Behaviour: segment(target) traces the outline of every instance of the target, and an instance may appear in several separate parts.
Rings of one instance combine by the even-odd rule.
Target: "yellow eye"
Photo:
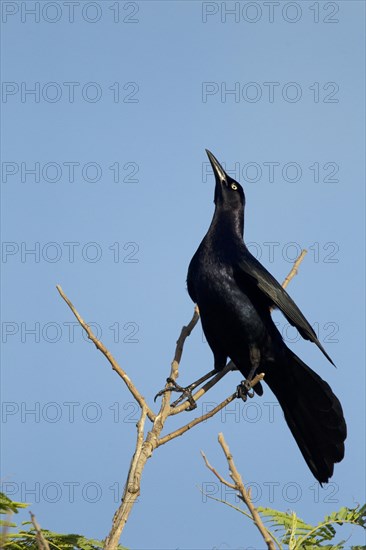
[[[234,190],[237,190],[238,189],[237,185],[233,184],[231,184],[231,188]]]

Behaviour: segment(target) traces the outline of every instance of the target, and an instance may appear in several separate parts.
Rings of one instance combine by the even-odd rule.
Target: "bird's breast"
[[[271,356],[271,343],[273,335],[273,323],[270,317],[269,308],[260,298],[260,293],[253,291],[253,287],[246,289],[242,282],[238,282],[235,277],[235,257],[227,260],[226,251],[221,250],[221,255],[201,246],[193,257],[189,268],[187,280],[189,293],[192,299],[199,307],[203,331],[214,355],[231,358],[237,365],[246,366],[249,360],[249,351],[253,346],[261,351],[261,355],[263,359]]]
[[[233,267],[223,262],[206,259],[195,273],[192,283],[194,289],[195,301],[199,305],[203,327],[214,324],[218,325],[218,329],[226,324],[234,334],[241,335],[241,339],[247,335],[251,338],[262,340],[265,330],[260,313],[256,306],[243,289],[240,288],[235,280]]]

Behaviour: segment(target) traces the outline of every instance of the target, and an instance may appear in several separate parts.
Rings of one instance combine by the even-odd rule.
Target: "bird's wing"
[[[318,339],[315,332],[300,310],[292,299],[282,286],[278,282],[247,250],[245,255],[242,255],[236,266],[236,271],[239,276],[239,280],[245,285],[245,280],[257,286],[272,303],[280,309],[290,323],[297,328],[302,337],[315,343],[331,363],[335,365],[325,350]]]

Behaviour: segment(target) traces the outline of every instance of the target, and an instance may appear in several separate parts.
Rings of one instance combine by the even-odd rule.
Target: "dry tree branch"
[[[174,408],[170,404],[169,382],[165,385],[167,390],[163,395],[159,412],[155,414],[129,377],[117,362],[101,341],[96,338],[91,329],[79,314],[71,302],[57,284],[57,290],[91,340],[107,359],[115,372],[119,375],[141,408],[141,415],[137,427],[136,447],[131,462],[121,503],[114,515],[111,529],[104,543],[104,550],[114,550],[118,545],[120,537],[133,507],[140,493],[140,485],[142,473],[146,463],[156,448],[182,435],[190,429],[215,415],[236,397],[236,394],[230,395],[211,411],[195,419],[178,429],[163,437],[160,436],[168,417],[184,411],[190,406],[189,400]],[[169,378],[175,381],[179,375],[179,366],[182,356],[185,342],[199,320],[199,309],[195,306],[193,317],[187,326],[183,327],[177,341],[173,360],[171,366]],[[222,371],[218,373],[193,395],[195,402],[199,399],[224,376],[230,371],[235,369],[235,365],[230,361]],[[307,251],[302,251],[301,255],[296,261],[291,271],[284,281],[283,286],[287,285],[297,272],[298,267]],[[144,430],[146,417],[154,424],[144,439]],[[256,375],[251,384],[252,387],[264,378],[264,373]]]
[[[251,500],[249,492],[246,489],[234,462],[233,457],[226,442],[222,433],[219,433],[218,440],[223,450],[229,465],[230,475],[240,493],[240,495],[248,508],[258,529],[262,535],[264,540],[267,545],[269,550],[275,550],[275,545],[268,531],[264,525],[258,512]]]
[[[235,393],[228,397],[222,402],[213,409],[207,413],[190,421],[190,422],[158,440],[158,446],[161,446],[170,441],[182,435],[193,427],[201,423],[215,415],[232,401],[237,398]]]
[[[207,413],[201,416],[196,418],[184,426],[165,436],[158,441],[158,447],[173,439],[184,434],[187,431],[198,424],[210,418],[216,414],[225,407],[232,401],[237,398],[237,394],[235,393],[228,397],[213,409]],[[264,373],[259,373],[261,374],[256,375],[250,383],[250,387],[254,387],[256,384],[264,379]]]
[[[146,406],[141,409],[141,415],[137,425],[137,439],[135,452],[132,458],[128,474],[121,501],[121,504],[115,513],[113,519],[112,528],[104,543],[104,548],[114,550],[118,545],[119,539],[133,507],[140,493],[140,483],[142,471],[149,455],[144,447],[144,427],[147,414]]]
[[[292,268],[287,276],[283,281],[281,286],[282,286],[285,290],[290,282],[298,272],[298,269],[306,254],[307,254],[307,250],[306,249],[302,249],[301,253],[295,261]],[[270,310],[273,311],[277,307],[273,306],[272,306]]]
[[[213,496],[203,491],[201,487],[197,486],[197,487],[204,496],[209,499],[215,501],[220,502],[231,508],[232,508],[252,520],[252,516],[247,512],[241,508],[238,507],[230,503],[229,502]]]
[[[250,512],[252,520],[260,532],[267,546],[268,550],[276,550],[275,544],[269,532],[266,528],[256,508],[251,501],[250,492],[245,487],[240,474],[235,465],[233,457],[222,433],[219,433],[218,440],[222,448],[228,463],[230,476],[234,482],[233,484],[224,479],[209,463],[204,453],[201,450],[201,453],[206,465],[214,474],[219,480],[223,484],[238,491],[240,498],[244,501]]]
[[[141,408],[141,416],[137,426],[137,435],[135,451],[132,458],[121,503],[114,516],[111,530],[104,544],[105,550],[114,550],[117,546],[122,532],[131,511],[140,493],[140,484],[142,472],[147,461],[158,444],[158,439],[166,421],[172,410],[169,402],[170,392],[166,392],[163,397],[159,413],[155,415],[144,398],[133,383],[127,374],[120,366],[101,341],[96,338],[91,329],[82,318],[72,303],[64,293],[61,287],[57,285],[58,292],[67,304],[82,327],[86,332],[89,338],[108,360],[114,370],[122,379]],[[177,342],[174,357],[171,366],[170,378],[176,380],[186,338],[190,335],[199,319],[198,307],[195,307],[193,316],[188,325],[183,327]],[[149,431],[144,440],[144,429],[146,416],[153,422],[153,428]]]
[[[220,482],[228,487],[233,489],[237,489],[236,485],[229,482],[222,477],[217,471],[209,462],[204,452],[201,449],[201,454],[205,463],[206,467],[218,478]]]
[[[197,305],[195,305],[193,316],[187,326],[183,326],[179,337],[177,341],[173,360],[171,364],[171,369],[169,377],[170,379],[175,381],[179,375],[179,366],[182,356],[183,352],[183,348],[186,340],[188,338],[198,322],[199,318],[199,310]],[[169,402],[171,393],[170,391],[166,391],[163,395],[161,408],[160,412],[164,411],[164,414],[167,413],[170,408]],[[167,389],[171,384],[167,381],[165,388]],[[189,403],[186,403],[186,409],[189,405]]]
[[[50,550],[50,547],[48,542],[44,536],[39,525],[36,520],[35,515],[31,512],[30,511],[31,521],[35,530],[37,547],[41,550]]]
[[[229,372],[236,368],[232,361],[228,361],[230,362],[210,380],[201,388],[195,392],[192,396],[196,403],[209,389],[215,385]],[[188,409],[191,405],[189,401],[187,401],[172,409],[171,414],[172,415],[180,414],[179,413]]]
[[[179,337],[176,343],[176,348],[174,357],[172,367],[178,378],[178,368],[183,352],[183,348],[185,341],[195,327],[199,319],[199,310],[197,305],[195,305],[193,317],[187,326],[183,326]]]
[[[107,359],[111,365],[113,370],[120,376],[141,408],[146,408],[148,418],[153,422],[155,418],[155,415],[147,404],[144,398],[140,393],[127,374],[119,365],[112,355],[100,340],[98,340],[90,328],[77,311],[71,302],[64,293],[59,284],[56,288],[63,299],[67,304],[82,327],[86,332],[88,337],[103,354]]]
[[[282,286],[285,290],[286,288],[294,276],[297,275],[299,266],[307,253],[307,249],[303,249],[298,257],[295,261],[291,270],[283,282]]]
[[[159,413],[155,416],[151,430],[147,434],[145,440],[143,440],[143,423],[138,434],[136,448],[128,474],[124,492],[121,503],[114,516],[111,529],[104,543],[104,550],[114,550],[117,546],[123,530],[133,506],[140,493],[140,485],[142,472],[148,459],[159,445],[159,438],[166,420],[173,410],[170,405],[170,396],[171,392],[167,391],[163,395]],[[198,307],[195,307],[193,316],[188,325],[183,327],[177,342],[173,360],[171,364],[170,378],[174,380],[178,377],[179,366],[183,351],[184,344],[186,339],[191,333],[198,321],[199,317]],[[166,388],[170,385],[167,383]]]

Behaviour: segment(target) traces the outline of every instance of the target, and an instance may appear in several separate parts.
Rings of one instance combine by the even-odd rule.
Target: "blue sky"
[[[212,218],[214,181],[204,151],[207,147],[241,181],[247,197],[245,237],[253,252],[280,281],[285,277],[298,250],[309,249],[298,276],[291,282],[290,293],[319,333],[320,339],[338,367],[334,370],[314,345],[300,340],[279,314],[275,317],[291,348],[329,383],[343,404],[349,431],[344,462],[336,466],[332,482],[321,490],[307,469],[270,391],[246,405],[236,402],[231,408],[156,452],[144,471],[142,493],[125,530],[122,543],[131,548],[162,549],[260,548],[261,540],[250,523],[230,509],[203,497],[197,486],[216,497],[225,496],[199,456],[200,448],[223,474],[227,471],[216,436],[223,431],[244,480],[250,482],[257,505],[296,510],[301,518],[315,522],[341,506],[364,502],[364,175],[364,2],[146,2],[49,2],[2,2],[2,400],[2,487],[16,500],[28,501],[41,526],[61,532],[78,532],[103,539],[109,529],[133,451],[137,408],[127,390],[93,346],[85,340],[54,286],[59,283],[86,320],[93,323],[100,337],[150,402],[164,383],[181,326],[189,320],[194,309],[186,290],[186,268]],[[179,381],[188,382],[212,368],[212,354],[198,326],[186,345]],[[227,397],[241,378],[232,373],[202,401],[198,413]],[[169,429],[189,420],[194,412],[170,423]],[[362,534],[354,531],[350,544],[362,543]]]

